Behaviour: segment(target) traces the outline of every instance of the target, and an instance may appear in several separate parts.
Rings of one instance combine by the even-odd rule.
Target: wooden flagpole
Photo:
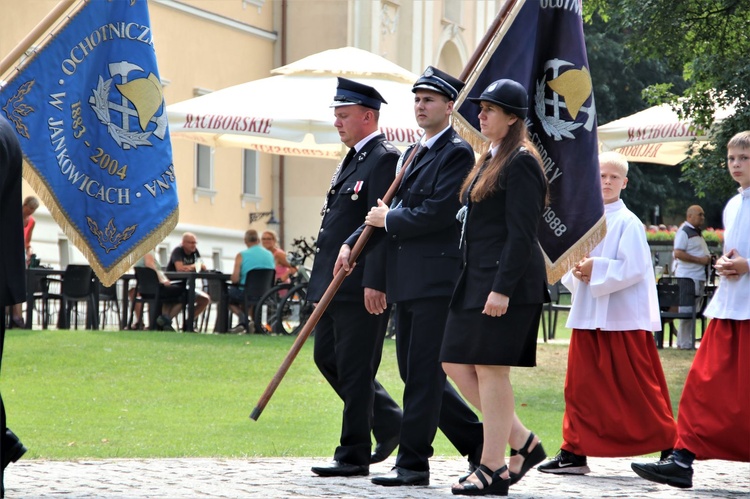
[[[292,347],[251,413],[250,418],[257,421],[265,407],[307,339],[345,278],[347,273],[341,268],[329,286],[295,341]],[[509,0],[495,19],[459,77],[464,82],[474,70],[499,29],[507,19],[512,9],[519,0]],[[349,260],[350,267],[354,264],[374,230],[373,226],[366,226],[352,249]],[[397,191],[406,168],[411,162],[418,148],[415,146],[406,162],[383,198],[383,202],[388,205]]]
[[[61,0],[53,10],[42,19],[33,30],[29,32],[26,36],[0,63],[0,76],[4,75],[32,45],[60,19],[65,13],[77,0]]]
[[[457,111],[465,100],[474,83],[470,81],[490,46],[500,30],[508,20],[517,3],[524,0],[507,0],[480,42],[458,78],[466,84],[458,96],[454,104],[454,113],[452,121],[453,126],[457,133],[463,137],[472,147],[480,155],[485,153],[488,146],[486,139],[462,116]]]
[[[475,69],[479,61],[496,34],[517,2],[517,0],[508,0],[496,17],[488,30],[485,34],[458,78],[465,83],[467,79]]]
[[[290,350],[265,390],[249,417],[257,421],[268,402],[290,367],[322,315],[325,311],[344,280],[347,276],[347,272],[342,267],[331,282],[297,337]],[[396,193],[406,170],[413,160],[419,148],[415,146],[386,193],[382,199],[384,204],[389,205]],[[351,251],[348,263],[351,268],[355,263],[374,231],[374,227],[367,225],[360,235]]]

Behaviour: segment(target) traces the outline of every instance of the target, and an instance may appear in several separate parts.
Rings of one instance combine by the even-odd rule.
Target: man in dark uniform
[[[315,328],[314,358],[318,368],[344,403],[341,437],[332,463],[311,468],[313,472],[322,476],[343,476],[368,475],[370,464],[386,459],[398,444],[402,411],[375,378],[380,361],[388,316],[387,309],[373,308],[368,304],[384,301],[384,275],[374,273],[368,264],[369,257],[361,260],[341,286]],[[392,180],[399,152],[378,130],[379,108],[385,101],[374,88],[339,77],[337,92],[333,104],[335,121],[341,140],[350,150],[335,172],[322,212],[323,219],[316,243],[316,254],[306,298],[314,303],[320,300],[333,278],[333,268],[341,244],[363,221],[369,209],[387,190]],[[377,442],[375,452],[371,455],[371,429]],[[375,249],[372,255],[377,256],[381,249]]]
[[[453,129],[450,123],[454,102],[464,83],[433,67],[428,67],[413,87],[416,122],[425,132],[419,143],[412,146],[421,148],[407,168],[390,209],[380,201],[366,216],[366,224],[386,229],[372,234],[375,239],[386,238],[386,264],[385,268],[388,303],[396,303],[396,330],[397,352],[400,374],[405,384],[403,400],[403,419],[396,466],[389,474],[372,478],[373,483],[386,486],[429,485],[429,458],[433,453],[432,445],[438,426],[461,454],[467,456],[472,466],[478,465],[483,439],[481,422],[447,381],[439,357],[449,302],[460,270],[459,227],[455,217],[460,207],[458,193],[461,183],[474,164],[473,150]],[[356,240],[356,232],[341,249],[336,266],[346,268],[351,246]],[[410,147],[401,158],[409,158]]]
[[[21,188],[22,154],[18,140],[9,123],[4,117],[0,115],[0,232],[2,236],[0,240],[0,311],[7,306],[23,302],[25,298],[25,262],[22,214],[22,192]],[[3,480],[5,467],[12,461],[19,459],[27,450],[6,425],[6,414],[1,395],[0,398],[0,465],[0,497],[4,497],[4,489]],[[0,366],[1,366],[5,332],[5,317],[0,322]]]

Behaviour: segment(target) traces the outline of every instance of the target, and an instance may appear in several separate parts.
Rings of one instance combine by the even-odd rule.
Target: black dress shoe
[[[369,474],[369,465],[355,465],[334,460],[329,464],[321,466],[315,466],[311,468],[312,472],[320,476],[329,477],[342,476],[340,477],[357,476],[365,476]]]
[[[400,467],[394,467],[389,474],[373,477],[371,480],[373,484],[385,486],[425,486],[429,485],[429,471],[415,471]]]
[[[391,438],[377,444],[373,453],[371,454],[370,463],[373,464],[382,462],[390,456],[399,444],[400,439],[399,435],[395,437]]]
[[[11,462],[15,462],[26,453],[27,449],[20,441],[18,437],[9,429],[6,429],[6,431],[2,441],[2,457],[1,462],[3,471]]]

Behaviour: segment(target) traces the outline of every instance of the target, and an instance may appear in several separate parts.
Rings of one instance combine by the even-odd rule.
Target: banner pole
[[[517,0],[508,0],[496,17],[480,42],[464,68],[459,77],[460,80],[465,82],[476,66],[497,32],[517,2]]]
[[[307,339],[323,314],[346,277],[348,273],[342,268],[336,274],[297,337],[290,350],[265,390],[249,417],[257,421],[276,389],[279,385]],[[386,193],[381,200],[388,206],[401,185],[401,180],[407,168],[412,162],[419,147],[414,147]],[[355,263],[375,229],[367,224],[360,235],[351,251],[348,263],[351,269]]]
[[[31,46],[61,18],[64,14],[77,0],[61,0],[53,10],[41,21],[26,36],[0,63],[0,76],[4,75]]]

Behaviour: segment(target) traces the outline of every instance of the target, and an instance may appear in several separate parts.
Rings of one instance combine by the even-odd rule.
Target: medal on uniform
[[[354,194],[350,198],[355,201],[359,198],[358,193],[361,189],[363,185],[363,181],[357,181],[355,184],[354,189]]]

